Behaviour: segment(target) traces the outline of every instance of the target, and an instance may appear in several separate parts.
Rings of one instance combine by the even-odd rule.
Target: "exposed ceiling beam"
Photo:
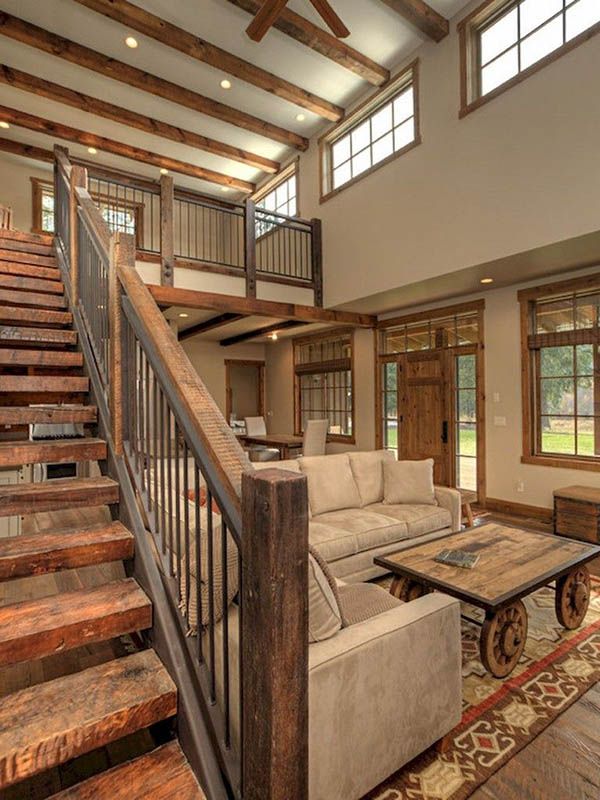
[[[54,155],[53,151],[32,145],[28,145],[17,141],[0,137],[0,151],[6,152],[40,161],[52,163],[54,160]]]
[[[13,125],[75,143],[101,151],[158,167],[245,192],[252,193],[255,189],[254,184],[243,180],[133,146],[87,132],[43,118],[4,106],[0,106],[0,118]]]
[[[281,302],[257,299],[165,286],[148,284],[148,288],[160,307],[178,306],[199,309],[213,309],[217,311],[238,313],[247,316],[264,316],[281,319],[300,320],[312,323],[336,323],[369,328],[376,326],[377,320],[376,316]]]
[[[357,75],[375,86],[380,86],[390,79],[390,71],[375,62],[326,31],[288,8],[285,8],[274,23],[273,27],[295,40]],[[249,13],[254,15],[260,10],[263,0],[227,0],[232,4]]]
[[[204,136],[146,116],[35,76],[12,68],[7,65],[0,65],[0,82],[15,88],[43,96],[49,99],[130,127],[201,150],[257,168],[269,173],[277,173],[281,165],[277,162]]]
[[[195,324],[184,329],[179,332],[179,340],[182,341],[194,337],[198,335],[234,322],[244,318],[245,315],[228,312],[226,312],[199,323]]]
[[[350,34],[349,30],[327,0],[310,0],[310,2],[326,23],[335,36],[339,38],[347,38]]]
[[[399,14],[411,24],[434,41],[439,42],[449,34],[449,24],[448,20],[432,8],[423,0],[381,0],[387,5]]]
[[[220,340],[220,345],[224,347],[230,346],[250,340],[273,333],[309,324],[305,321],[289,320],[282,322],[239,334]]]
[[[156,96],[252,132],[270,139],[301,150],[308,149],[308,141],[305,137],[202,95],[198,93],[64,38],[4,12],[0,12],[0,34],[72,63]]]
[[[307,110],[325,119],[336,122],[342,118],[344,110],[340,107],[216,46],[173,24],[125,0],[74,0],[80,4],[91,9],[129,28],[137,31],[192,58],[202,62]]]

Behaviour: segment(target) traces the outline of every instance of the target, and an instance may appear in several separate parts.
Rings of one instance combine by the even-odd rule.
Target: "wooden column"
[[[245,262],[246,284],[246,296],[250,298],[256,298],[256,212],[254,202],[248,198],[245,202],[245,208],[244,217],[245,229],[244,233],[245,239]]]
[[[163,174],[160,179],[160,196],[161,200],[160,215],[161,285],[174,286],[174,185],[172,177]]]
[[[318,307],[323,307],[323,280],[322,257],[322,227],[321,220],[316,218],[311,220],[312,230],[312,245],[311,249],[312,269],[312,274],[314,293],[314,304]]]
[[[78,244],[78,227],[77,198],[75,190],[78,186],[87,190],[87,170],[83,167],[75,165],[71,168],[69,203],[69,240],[71,287],[71,294],[73,307],[77,307],[79,296]]]
[[[242,732],[243,744],[242,776],[244,800],[308,800],[308,510],[306,476],[275,469],[243,473],[242,480],[242,618],[241,641],[244,707]]]
[[[110,409],[113,441],[116,455],[121,456],[123,452],[123,415],[122,344],[121,287],[118,275],[118,269],[122,267],[135,269],[135,236],[128,234],[117,232],[111,235],[110,248],[108,298],[108,305],[110,340],[110,386],[109,403]]]

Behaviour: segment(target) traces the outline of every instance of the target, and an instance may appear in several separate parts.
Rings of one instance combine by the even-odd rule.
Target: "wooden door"
[[[399,416],[399,458],[405,460],[420,460],[428,458],[434,458],[434,480],[436,484],[449,485],[452,477],[452,470],[450,446],[450,420],[449,416],[451,391],[450,378],[447,367],[447,352],[440,350],[409,353],[401,357],[398,362]]]

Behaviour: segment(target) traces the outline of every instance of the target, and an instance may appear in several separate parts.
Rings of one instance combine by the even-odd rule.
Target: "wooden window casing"
[[[355,443],[354,353],[354,333],[345,329],[319,334],[295,338],[293,342],[294,352],[294,431],[296,435],[303,435],[303,418],[310,418],[312,412],[316,418],[328,417],[331,429],[326,439],[331,442]],[[313,393],[319,394],[318,402],[307,406],[306,402]],[[318,385],[313,388],[305,385],[310,380],[318,381]],[[333,357],[323,354],[324,348],[330,350]],[[342,432],[337,432],[335,428],[340,428]]]
[[[482,95],[481,76],[482,71],[481,58],[481,34],[492,25],[521,5],[525,0],[486,0],[458,24],[460,60],[461,103],[459,116],[463,117],[529,77],[588,40],[600,32],[600,20],[569,39],[566,28],[567,24],[567,15],[573,13],[579,4],[590,0],[558,0],[562,4],[548,17],[539,24],[522,35],[519,28],[517,40],[507,47],[506,52],[516,47],[518,62],[518,72],[486,93]],[[563,34],[561,44],[525,68],[521,68],[521,43],[529,39],[554,18],[562,20]]]
[[[600,472],[600,272],[589,276],[543,285],[520,291],[518,295],[521,315],[522,406],[523,412],[522,463]],[[572,399],[567,391],[563,401],[567,408],[552,414],[544,403],[544,394],[553,382],[572,387]],[[544,362],[544,350],[567,357],[573,368],[548,370]],[[573,438],[573,452],[554,452],[549,443],[558,436]],[[546,427],[554,421],[567,423],[573,421],[573,433],[557,433]],[[551,319],[545,326],[556,329],[542,330],[544,314]],[[585,453],[588,449],[590,432],[593,453]]]

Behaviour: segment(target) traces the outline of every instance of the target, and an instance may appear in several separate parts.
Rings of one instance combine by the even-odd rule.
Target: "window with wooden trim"
[[[544,286],[518,293],[521,304],[523,339],[522,345],[523,368],[524,460],[560,466],[600,469],[600,275],[592,280],[588,278],[552,285],[544,293]]]
[[[297,162],[295,161],[278,176],[277,180],[271,181],[254,196],[257,211],[256,220],[256,234],[257,238],[261,237],[277,226],[278,222],[278,214],[287,217],[295,217],[298,212],[297,196],[298,192],[297,169]]]
[[[353,381],[353,332],[343,331],[294,340],[295,404],[295,432],[302,435],[308,419],[329,419],[329,440],[353,441],[354,431]]]
[[[30,180],[32,185],[32,231],[36,233],[54,233],[54,189],[53,184],[31,176]]]
[[[462,52],[463,112],[467,111],[526,77],[600,30],[600,2],[596,0],[488,0],[459,25]]]
[[[322,200],[348,186],[402,154],[420,142],[418,106],[418,62],[415,61],[386,87],[378,92],[368,101],[346,117],[343,121],[321,139],[322,179]]]

